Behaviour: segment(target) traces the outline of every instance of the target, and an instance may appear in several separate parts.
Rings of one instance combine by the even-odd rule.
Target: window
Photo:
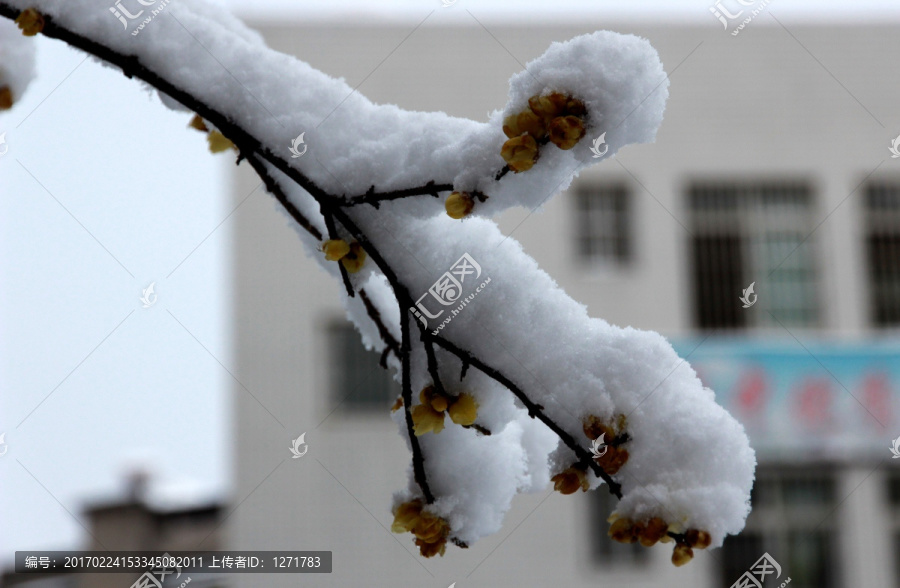
[[[894,584],[895,586],[900,579],[900,470],[895,468],[887,475],[887,483],[890,524],[893,537],[892,541],[894,570],[896,580]]]
[[[387,410],[400,394],[399,385],[394,382],[389,372],[379,365],[379,354],[366,349],[361,341],[360,336],[353,326],[345,322],[336,322],[328,327],[328,340],[331,362],[331,379],[333,406],[340,406],[348,410]]]
[[[616,500],[608,491],[606,485],[601,487],[589,493],[590,499],[589,527],[590,531],[591,559],[595,564],[607,566],[618,563],[636,565],[645,563],[648,559],[650,550],[640,545],[640,543],[625,544],[614,541],[608,535],[607,531],[609,527],[608,518],[616,506]]]
[[[701,329],[736,329],[761,326],[815,326],[820,318],[817,294],[817,277],[810,238],[813,228],[811,192],[806,185],[793,183],[743,184],[697,184],[689,190],[689,203],[692,229],[690,255],[692,263],[694,323]],[[763,311],[748,312],[739,301],[742,292],[754,282],[754,295],[749,300],[764,300]]]
[[[584,261],[592,263],[626,263],[630,258],[631,252],[628,216],[629,212],[627,188],[621,184],[590,184],[582,187],[575,191],[577,249],[579,257]]]
[[[776,583],[770,575],[765,586],[778,586],[790,576],[792,588],[833,588],[838,585],[836,535],[831,515],[836,506],[836,487],[834,479],[827,472],[800,468],[778,469],[759,467],[751,499],[753,509],[748,518],[745,530],[738,535],[726,538],[722,551],[720,585],[730,586],[765,553],[769,553],[782,567],[782,576]]]
[[[900,184],[872,184],[867,187],[865,198],[866,238],[866,252],[869,277],[872,314],[871,319],[874,325],[882,327],[900,327]]]

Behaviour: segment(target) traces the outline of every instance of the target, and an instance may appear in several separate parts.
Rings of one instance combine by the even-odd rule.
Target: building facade
[[[85,509],[87,538],[82,550],[100,553],[111,551],[157,552],[172,551],[218,551],[223,549],[223,506],[215,503],[163,507],[149,503],[147,499],[147,478],[141,474],[130,478],[127,495],[122,498],[88,505]],[[0,576],[0,587],[33,588],[127,588],[135,586],[155,586],[157,581],[144,582],[142,573],[31,573],[19,574],[10,569]],[[222,588],[228,584],[225,575],[203,572],[182,574],[179,569],[161,575],[163,588]]]
[[[730,587],[767,552],[782,568],[764,584],[777,587],[789,577],[794,588],[889,587],[900,585],[900,470],[887,447],[900,433],[900,344],[900,164],[888,151],[900,125],[894,98],[900,94],[900,78],[887,74],[900,47],[897,25],[780,22],[760,16],[734,37],[711,17],[692,24],[586,18],[567,23],[508,25],[494,19],[478,19],[474,8],[471,21],[376,22],[353,16],[326,22],[259,24],[270,45],[346,81],[376,102],[485,120],[487,112],[505,105],[508,78],[555,42],[600,29],[639,34],[655,45],[670,76],[670,100],[656,144],[625,147],[616,157],[584,172],[567,192],[549,201],[541,211],[509,210],[497,220],[571,296],[611,323],[661,331],[747,429],[760,460],[753,507],[745,532],[679,569],[669,564],[670,549],[615,545],[606,538],[606,517],[615,505],[603,491],[567,496],[548,492],[518,497],[501,531],[466,550],[450,548],[445,557],[422,561],[408,536],[391,536],[391,493],[404,486],[410,456],[387,413],[398,389],[349,327],[338,302],[339,286],[309,260],[288,220],[245,165],[236,174],[235,305],[235,510],[228,520],[228,540],[234,549],[302,549],[334,551],[333,574],[303,578],[304,586],[609,586]],[[238,586],[294,586],[293,576],[244,577]],[[309,454],[293,460],[288,447],[304,432]]]

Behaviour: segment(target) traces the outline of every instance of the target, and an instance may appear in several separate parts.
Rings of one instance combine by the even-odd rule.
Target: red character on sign
[[[862,383],[861,401],[867,412],[863,415],[867,424],[888,426],[892,424],[893,418],[891,402],[892,398],[892,391],[887,374],[880,372],[867,374]]]
[[[830,379],[823,377],[807,377],[800,385],[800,390],[796,397],[797,401],[796,407],[800,418],[809,428],[821,428],[833,425],[833,400],[832,383]]]
[[[741,414],[747,416],[756,416],[762,413],[768,399],[769,385],[764,370],[757,368],[743,374],[737,384],[734,397],[736,406]]]

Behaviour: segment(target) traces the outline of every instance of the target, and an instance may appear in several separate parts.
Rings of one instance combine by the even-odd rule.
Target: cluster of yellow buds
[[[624,464],[628,461],[629,455],[628,451],[619,445],[612,445],[613,440],[626,432],[626,416],[621,414],[616,417],[615,426],[606,425],[599,417],[590,415],[583,421],[583,430],[586,436],[593,441],[603,436],[606,446],[606,452],[601,456],[595,457],[594,461],[610,475],[616,474]]]
[[[589,488],[589,484],[586,471],[576,466],[572,466],[560,473],[553,476],[551,480],[554,484],[554,489],[564,495],[574,494],[579,488],[585,493]]]
[[[421,555],[427,558],[436,555],[444,555],[446,548],[446,544],[450,531],[449,523],[442,518],[425,510],[420,499],[400,504],[394,512],[395,517],[391,529],[395,533],[411,532],[416,536],[415,544],[419,547]]]
[[[678,530],[678,526],[669,525],[662,518],[654,517],[646,521],[633,521],[627,518],[621,517],[614,513],[608,520],[611,524],[608,533],[613,540],[623,543],[632,543],[639,542],[646,547],[654,546],[657,542],[669,543],[675,540],[668,533],[674,533]],[[681,538],[677,540],[673,551],[672,562],[675,566],[683,566],[693,558],[693,548],[703,549],[711,545],[711,537],[708,532],[696,529],[688,529]]]
[[[623,543],[629,543],[640,542],[642,546],[649,547],[660,541],[669,543],[672,539],[667,535],[669,526],[664,520],[658,517],[654,517],[646,521],[635,522],[627,518],[620,518],[614,514],[610,519],[611,524],[608,534],[613,540]]]
[[[321,248],[325,255],[326,260],[331,261],[339,261],[348,273],[357,273],[363,267],[366,257],[365,249],[357,242],[348,243],[341,239],[332,239],[324,242]]]
[[[693,557],[693,549],[704,549],[711,544],[711,537],[708,532],[696,529],[690,529],[685,533],[684,540],[676,543],[672,557],[672,563],[678,567],[682,566],[689,562]]]
[[[571,96],[558,92],[553,92],[547,95],[532,96],[529,100],[529,109],[505,118],[503,124],[503,131],[509,139],[502,145],[501,154],[512,172],[517,173],[531,169],[536,161],[539,153],[539,144],[546,139],[561,149],[567,150],[573,148],[585,134],[585,130],[583,118],[587,112],[583,102]]]
[[[437,434],[444,429],[444,413],[446,412],[454,423],[464,426],[471,426],[476,421],[478,404],[474,397],[466,393],[461,393],[457,396],[443,395],[434,386],[428,385],[420,393],[420,404],[412,408],[411,414],[414,425],[414,433],[417,437],[429,432]]]
[[[452,218],[457,219],[461,219],[471,213],[474,208],[474,198],[467,192],[452,192],[445,202],[445,208],[448,215]]]
[[[22,11],[14,21],[22,31],[23,36],[35,36],[43,30],[45,24],[44,17],[36,9],[29,8]]]

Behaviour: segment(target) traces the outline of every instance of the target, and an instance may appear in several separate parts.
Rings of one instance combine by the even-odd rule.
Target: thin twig
[[[299,210],[288,198],[276,181],[269,173],[261,161],[255,156],[248,155],[245,158],[253,168],[264,183],[267,189],[278,201],[298,224],[319,241],[323,240],[322,234]]]
[[[432,180],[422,186],[412,188],[382,192],[374,192],[374,185],[364,194],[346,198],[338,202],[339,206],[350,207],[360,204],[369,204],[377,208],[381,202],[421,195],[430,195],[438,199],[440,192],[449,191],[453,189],[453,184],[437,184]]]
[[[497,370],[489,366],[471,354],[445,339],[434,337],[435,342],[440,346],[458,357],[465,357],[467,362],[511,391],[527,408],[530,417],[536,418],[546,425],[574,452],[579,459],[579,463],[588,465],[594,470],[595,474],[604,480],[608,486],[610,492],[620,499],[622,499],[621,486],[594,461],[591,454],[576,442],[574,438],[544,413],[542,406],[530,400],[524,392],[513,382]]]
[[[421,339],[425,348],[427,359],[427,368],[432,378],[433,384],[438,392],[442,395],[446,397],[448,394],[442,383],[439,373],[433,342],[425,338],[425,331],[422,331]]]
[[[323,201],[319,201],[320,206],[320,210],[324,218],[327,230],[329,234],[329,238],[333,240],[341,239],[336,227],[333,216]],[[338,263],[340,274],[347,293],[349,297],[354,297],[355,293],[349,277],[349,273],[343,263],[339,259]]]
[[[398,342],[390,332],[382,320],[380,313],[371,301],[365,289],[361,289],[359,293],[366,309],[368,315],[378,329],[380,337],[386,346],[385,351],[393,351],[398,358],[400,354]]]
[[[411,410],[412,406],[411,373],[411,346],[410,339],[409,318],[401,308],[401,350],[400,354],[402,367],[402,393],[407,429],[413,455],[412,461],[414,477],[421,490],[428,504],[432,504],[435,500],[428,483],[424,468],[424,458],[418,438],[415,434]]]

